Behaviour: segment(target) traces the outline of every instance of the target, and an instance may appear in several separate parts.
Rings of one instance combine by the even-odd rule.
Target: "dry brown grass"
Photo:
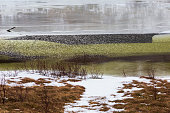
[[[3,96],[2,87],[0,87],[0,112],[3,113],[8,113],[6,112],[15,113],[21,112],[28,113],[63,113],[64,111],[64,107],[65,103],[71,103],[75,101],[73,100],[78,100],[81,96],[81,95],[85,90],[85,88],[81,86],[75,86],[68,84],[69,85],[59,87],[55,86],[45,86],[43,85],[39,86],[27,87],[17,86],[15,87],[5,86],[5,95],[6,99],[4,104],[3,105],[2,100]],[[26,81],[30,79],[23,79],[26,80]]]
[[[124,93],[124,91],[122,90],[120,90],[116,93]]]
[[[89,106],[86,108],[89,110],[95,110],[104,111],[105,112],[109,110],[110,108],[107,103],[103,102],[106,98],[107,97],[96,97],[96,98],[89,100],[88,104],[89,102]]]
[[[104,107],[101,107],[99,111],[108,111],[110,108],[106,106],[102,106]]]
[[[113,107],[117,109],[125,109],[125,110],[121,112],[132,113],[140,113],[138,112],[147,113],[170,113],[170,83],[166,80],[157,79],[153,78],[143,77],[141,78],[150,79],[151,81],[151,83],[149,83],[139,82],[135,80],[131,83],[127,84],[124,84],[124,86],[120,91],[124,90],[122,89],[132,89],[133,87],[142,88],[142,89],[131,92],[126,92],[125,91],[124,96],[129,96],[134,98],[125,98],[127,99],[112,101],[118,103],[113,106]],[[123,103],[125,104],[120,104]]]
[[[42,78],[40,78],[34,82],[37,84],[43,85],[45,83],[51,83],[51,81],[48,81]]]
[[[12,80],[7,80],[8,85],[9,84],[14,83],[18,83],[16,81]]]
[[[113,105],[114,108],[119,109],[123,109],[124,107],[124,105],[122,104],[117,104]]]
[[[26,78],[22,78],[20,82],[20,84],[25,83],[35,82],[35,80],[30,78],[24,77]]]
[[[74,82],[78,82],[83,80],[75,79],[69,79],[66,81]]]
[[[52,80],[50,79],[40,78],[37,80],[31,78],[25,77],[26,78],[21,78],[20,81],[8,80],[7,81],[8,84],[14,83],[19,84],[32,83],[33,82],[38,85],[43,85],[45,83],[50,83],[52,82],[48,80]]]

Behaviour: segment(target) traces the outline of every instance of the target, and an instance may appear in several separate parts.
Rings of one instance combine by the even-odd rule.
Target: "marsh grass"
[[[23,63],[25,64],[21,67],[17,69],[19,70],[23,70],[27,71],[31,73],[39,73],[44,76],[47,76],[55,78],[61,78],[66,77],[70,78],[83,79],[89,78],[96,79],[101,79],[103,75],[103,74],[100,70],[95,68],[96,67],[89,68],[85,68],[87,67],[76,63],[71,63],[55,62],[55,61],[52,63],[45,60],[36,60],[33,62]],[[90,74],[90,76],[87,75]]]
[[[167,80],[157,79],[154,77],[146,76],[142,76],[139,78],[143,79],[147,79],[151,81],[149,82],[140,82],[136,80],[133,80],[131,83],[123,84],[123,87],[116,93],[122,93],[123,95],[123,99],[121,100],[115,100],[109,101],[105,103],[105,97],[98,97],[89,101],[89,105],[87,106],[83,106],[83,108],[90,110],[94,110],[103,111],[105,112],[113,108],[118,110],[114,111],[114,113],[140,113],[138,112],[145,113],[169,113],[170,111],[170,93],[169,88],[170,90],[170,84]],[[116,95],[112,94],[113,98],[115,98]],[[134,88],[140,88],[136,90],[134,90],[131,89],[133,89]],[[80,106],[79,106],[77,107],[82,107]]]
[[[169,96],[170,83],[166,80],[157,79],[153,78],[147,77],[142,76],[141,78],[150,79],[151,81],[151,83],[138,82],[139,81],[133,80],[133,82],[128,84],[124,84],[124,87],[120,90],[126,89],[139,88],[143,88],[140,90],[136,90],[132,92],[123,92],[125,97],[129,96],[134,98],[126,98],[122,100],[118,100],[114,101],[118,104],[113,105],[114,108],[118,109],[122,109],[126,110],[121,112],[124,113],[124,112],[128,113],[135,112],[133,113],[141,112],[146,113],[144,112],[151,113],[166,113],[170,112],[170,107],[169,109],[170,103],[170,94]],[[123,103],[125,104],[122,104]]]
[[[59,78],[64,77],[73,78],[86,79],[87,74],[87,70],[86,68],[81,66],[81,65],[68,63],[54,62],[53,63],[43,60],[36,60],[33,62],[24,63],[24,65],[18,69],[20,70],[24,70],[33,74],[34,73],[39,73],[41,75],[55,78]]]
[[[55,86],[44,86],[45,83],[47,83],[44,79],[34,80],[29,78],[25,78],[20,82],[20,86],[7,86],[3,79],[2,81],[1,79],[0,90],[0,112],[10,112],[15,113],[19,112],[30,113],[63,113],[64,111],[64,107],[65,103],[71,103],[75,101],[73,100],[78,100],[81,96],[82,94],[85,90],[85,88],[81,86],[74,86],[70,84],[67,84],[64,86],[59,87]],[[24,83],[28,83],[30,82],[34,82],[38,84],[42,84],[39,86],[25,87],[24,88],[22,84]]]

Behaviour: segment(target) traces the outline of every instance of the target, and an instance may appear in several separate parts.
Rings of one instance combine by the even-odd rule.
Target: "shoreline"
[[[84,44],[100,44],[117,43],[152,43],[152,38],[154,35],[158,35],[160,33],[148,33],[144,34],[92,34],[74,35],[32,35],[20,36],[8,39],[6,40],[39,40],[44,41],[55,42],[63,44],[75,45]]]
[[[76,63],[83,64],[93,63],[95,64],[99,63],[103,63],[111,61],[139,61],[156,62],[163,62],[170,61],[170,53],[166,53],[164,54],[153,54],[149,55],[129,56],[111,57],[106,56],[102,55],[90,55],[78,56],[72,57],[68,59],[64,59],[63,61]],[[55,59],[58,57],[54,58],[56,57],[44,56],[26,56],[15,53],[5,52],[0,52],[0,55],[3,55],[9,57],[9,59],[0,60],[0,63],[5,63],[18,62],[27,61],[25,60],[41,59],[39,60],[46,58],[50,58]]]

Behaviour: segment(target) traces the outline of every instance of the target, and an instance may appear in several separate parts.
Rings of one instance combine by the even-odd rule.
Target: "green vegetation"
[[[0,60],[9,60],[11,58],[9,57],[4,55],[0,55]]]
[[[103,55],[111,57],[122,56],[129,56],[157,54],[162,54],[169,53],[170,51],[170,38],[169,36],[165,36],[161,37],[155,36],[153,39],[153,43],[126,43],[106,44],[100,44],[80,45],[72,45],[60,44],[52,42],[39,41],[27,40],[1,40],[0,43],[0,51],[3,52],[7,52],[25,56],[45,56],[56,57],[62,59],[70,58],[75,56],[76,55],[85,55],[83,54],[90,55]],[[163,42],[168,42],[166,43],[161,43]]]
[[[153,37],[153,42],[170,42],[170,35],[157,35]]]

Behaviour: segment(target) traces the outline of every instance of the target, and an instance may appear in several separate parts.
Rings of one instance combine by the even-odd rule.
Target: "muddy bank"
[[[23,62],[27,60],[39,59],[46,58],[45,56],[25,56],[18,53],[10,52],[1,52],[0,50],[0,55],[3,55],[9,57],[8,59],[0,59],[0,63],[8,63],[19,62]]]
[[[162,54],[160,55],[151,55],[135,56],[131,56],[115,57],[109,57],[101,55],[91,55],[77,56],[73,58],[65,60],[65,61],[70,62],[74,62],[82,64],[93,63],[102,63],[106,62],[119,60],[122,61],[141,61],[156,62],[163,62],[170,61],[170,54]]]
[[[0,64],[3,63],[13,63],[24,62],[26,60],[21,60],[14,58],[10,58],[12,59],[3,59],[5,60],[0,59]]]
[[[88,55],[76,56],[72,58],[64,60],[64,61],[68,62],[72,62],[81,64],[94,63],[102,63],[112,61],[139,61],[156,62],[163,62],[170,61],[170,53],[166,53],[168,54],[147,55],[137,56],[128,56],[114,57],[110,57],[102,55]],[[9,52],[0,52],[0,55],[4,55],[10,58],[8,59],[4,59],[6,60],[0,59],[0,63],[6,63],[19,62],[28,61],[26,60],[41,59],[50,58],[50,56],[25,56],[17,53]],[[52,58],[50,59],[54,59],[56,58]]]
[[[76,44],[99,44],[116,43],[152,43],[152,37],[155,35],[157,35],[157,33],[149,33],[147,34],[98,34],[80,35],[40,35],[24,36],[12,38],[8,39],[11,40],[38,40],[54,42],[65,44],[71,44],[69,45]]]

